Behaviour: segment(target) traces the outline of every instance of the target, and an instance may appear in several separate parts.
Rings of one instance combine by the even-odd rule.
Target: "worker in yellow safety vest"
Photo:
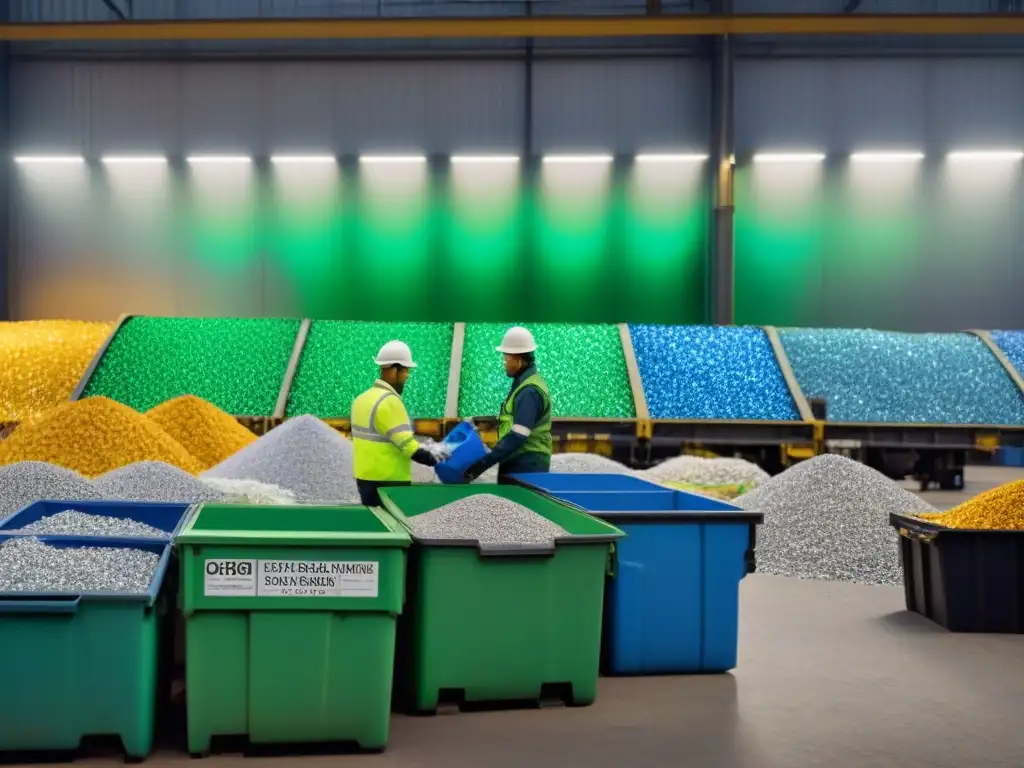
[[[355,399],[351,411],[351,431],[354,447],[354,473],[362,504],[369,506],[380,506],[379,488],[411,484],[411,461],[434,467],[438,460],[416,440],[411,421],[401,398],[410,370],[416,367],[409,346],[403,342],[395,340],[387,343],[381,348],[374,362],[380,369],[380,376],[370,388]]]
[[[498,418],[498,442],[490,453],[469,467],[463,475],[467,481],[473,480],[493,465],[498,464],[498,483],[502,484],[511,482],[510,475],[520,473],[549,472],[552,449],[552,401],[547,384],[538,372],[535,361],[536,344],[531,332],[522,326],[508,329],[496,351],[503,353],[505,373],[512,381],[509,393],[501,407]]]

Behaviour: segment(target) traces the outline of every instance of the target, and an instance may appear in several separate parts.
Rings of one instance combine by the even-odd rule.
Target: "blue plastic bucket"
[[[472,422],[465,421],[461,423],[450,433],[444,438],[444,443],[452,447],[452,452],[446,460],[438,464],[435,468],[436,473],[443,483],[450,484],[456,484],[464,482],[464,473],[467,468],[485,456],[488,451]]]

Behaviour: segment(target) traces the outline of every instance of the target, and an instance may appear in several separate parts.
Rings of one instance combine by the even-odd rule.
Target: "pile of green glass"
[[[409,344],[418,367],[412,371],[403,393],[403,399],[410,416],[415,419],[438,419],[443,418],[449,373],[453,326],[446,323],[410,323],[315,321],[311,327],[289,397],[287,415],[313,414],[321,418],[349,418],[352,401],[378,377],[378,370],[373,361],[380,347],[389,340],[398,339]]]
[[[551,390],[554,416],[567,418],[578,417],[620,419],[635,419],[635,409],[618,328],[614,325],[545,324],[528,326],[538,343],[537,363]],[[508,324],[467,324],[460,384],[459,413],[461,417],[496,415],[510,389],[510,380],[505,376],[501,354],[495,351]]]
[[[89,381],[83,396],[106,396],[142,412],[180,395],[191,394],[207,400],[228,413],[239,416],[272,416],[300,324],[299,320],[214,318],[208,319],[143,317],[131,317],[119,330]]]

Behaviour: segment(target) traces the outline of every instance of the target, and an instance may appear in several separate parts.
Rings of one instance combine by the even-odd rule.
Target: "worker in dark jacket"
[[[503,353],[506,375],[512,379],[511,389],[500,410],[498,428],[498,443],[489,454],[469,467],[465,473],[466,480],[471,481],[496,464],[499,468],[498,483],[507,483],[512,473],[549,472],[552,449],[552,403],[547,384],[537,371],[534,358],[537,347],[532,335],[526,328],[514,327],[506,332],[497,351]]]

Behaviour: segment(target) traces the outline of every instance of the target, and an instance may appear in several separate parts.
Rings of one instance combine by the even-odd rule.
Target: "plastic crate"
[[[976,530],[952,529],[904,515],[892,514],[889,519],[899,535],[907,610],[918,613],[955,632],[1000,633],[1024,634],[1024,531]]]
[[[146,594],[97,593],[0,593],[0,722],[0,751],[45,751],[76,750],[85,736],[117,736],[129,758],[142,759],[152,750],[156,720],[159,663],[160,625],[169,598],[165,584],[171,554],[170,543],[137,539],[130,543],[107,540],[98,541],[79,538],[40,536],[41,541],[60,548],[103,547],[140,549],[160,555],[160,562]],[[0,544],[16,536],[0,535]]]
[[[547,547],[482,547],[477,541],[421,540],[413,536],[408,605],[402,620],[401,690],[409,707],[420,712],[436,712],[440,706],[488,702],[539,701],[555,697],[570,705],[588,705],[596,699],[605,577],[614,543],[623,534],[617,528],[559,502],[517,486],[414,486],[382,489],[381,496],[386,508],[407,525],[412,518],[458,500],[488,492],[527,507],[570,532]]]
[[[251,743],[353,742],[365,750],[381,750],[387,744],[397,615],[401,612],[405,585],[405,549],[411,541],[403,527],[381,511],[364,507],[282,507],[206,504],[199,507],[177,539],[181,558],[182,602],[185,624],[188,749],[193,754],[207,754],[214,736],[245,736]]]
[[[450,433],[445,437],[444,442],[454,447],[453,451],[447,459],[436,466],[435,471],[441,481],[448,484],[464,483],[464,473],[467,468],[487,454],[488,450],[471,421],[463,421]]]
[[[605,611],[605,672],[615,675],[722,672],[735,668],[737,657],[740,582],[751,569],[756,527],[763,519],[762,514],[744,511],[728,503],[680,491],[646,492],[595,492],[581,490],[552,493],[553,497],[571,503],[620,527],[628,536],[619,544],[617,577],[610,581]],[[517,481],[533,485],[563,485],[560,480],[551,481],[544,476],[518,475]],[[586,486],[589,478],[600,488],[608,476],[576,475],[579,486]]]
[[[148,525],[166,532],[167,539],[153,537],[113,537],[118,540],[145,539],[156,541],[171,541],[184,525],[192,508],[192,504],[180,503],[154,503],[103,501],[47,501],[33,502],[0,522],[0,533],[12,533],[43,518],[71,509],[91,515],[131,520]],[[80,538],[105,540],[112,537],[102,536],[76,537]]]

